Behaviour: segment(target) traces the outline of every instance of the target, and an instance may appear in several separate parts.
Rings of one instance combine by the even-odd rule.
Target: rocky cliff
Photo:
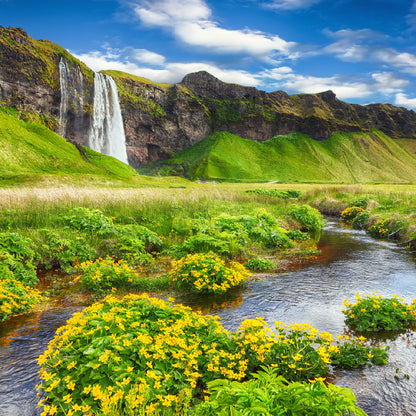
[[[315,94],[289,95],[282,91],[267,93],[254,88],[225,83],[205,72],[190,74],[176,85],[160,84],[135,76],[116,71],[104,71],[114,78],[118,88],[126,136],[127,153],[130,164],[136,168],[147,161],[170,157],[171,154],[193,145],[215,131],[226,131],[245,138],[261,142],[277,135],[298,132],[307,134],[316,140],[323,140],[337,132],[365,131],[376,128],[394,138],[416,138],[416,113],[399,107],[381,104],[363,106],[345,103],[337,99],[332,91]],[[0,27],[0,100],[2,104],[20,109],[23,115],[37,113],[42,122],[68,139],[87,145],[88,130],[91,122],[93,87],[93,72],[62,48],[48,41],[35,41],[21,29]],[[63,59],[67,66],[69,90],[78,91],[66,100],[66,118],[62,120],[62,95],[60,84],[59,64]],[[80,78],[82,82],[82,98],[79,91]]]

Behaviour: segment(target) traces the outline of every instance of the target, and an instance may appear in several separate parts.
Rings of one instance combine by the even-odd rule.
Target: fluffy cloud
[[[311,6],[320,2],[322,0],[274,0],[270,3],[266,3],[265,5],[270,8],[278,10],[292,10],[309,8]]]
[[[151,51],[144,49],[139,49],[129,48],[125,51],[127,52],[129,57],[139,63],[144,63],[148,64],[162,66],[165,62],[165,57],[161,55]]]
[[[277,88],[282,88],[288,91],[298,93],[316,93],[324,91],[331,90],[341,99],[350,99],[367,98],[377,95],[383,95],[401,92],[409,83],[407,80],[402,79],[391,73],[387,72],[373,73],[371,76],[364,79],[352,80],[348,77],[337,75],[329,77],[323,77],[307,76],[295,73],[288,67],[281,67],[263,72],[262,77],[270,84]]]
[[[146,66],[141,66],[130,61],[120,54],[118,55],[113,52],[107,52],[93,51],[93,52],[82,54],[72,54],[92,69],[96,71],[105,70],[116,70],[147,78],[153,81],[163,83],[179,83],[186,74],[203,70],[208,72],[217,77],[225,82],[236,83],[249,86],[257,86],[261,83],[258,77],[246,71],[233,69],[223,69],[212,63],[200,63],[196,62],[188,63],[181,63],[177,62],[171,63],[166,63],[163,68],[156,69]]]
[[[224,29],[211,19],[211,11],[203,0],[156,0],[152,1],[144,0],[135,0],[133,7],[134,13],[144,25],[163,28],[172,32],[175,38],[188,45],[207,49],[219,53],[247,54],[252,56],[268,58],[275,53],[286,56],[293,56],[292,51],[296,45],[294,42],[287,42],[278,36],[248,29],[236,30]]]
[[[395,101],[395,105],[402,106],[406,107],[410,109],[416,109],[416,98],[408,98],[408,96],[406,94],[402,93],[398,93],[396,96]]]

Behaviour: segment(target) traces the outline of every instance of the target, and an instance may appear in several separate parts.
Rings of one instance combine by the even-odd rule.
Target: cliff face
[[[104,71],[112,76],[117,84],[125,129],[128,160],[133,167],[138,167],[147,161],[170,157],[172,153],[193,145],[215,131],[227,131],[241,137],[261,142],[276,135],[300,132],[308,135],[317,140],[323,140],[338,132],[346,133],[377,128],[393,138],[416,138],[416,112],[389,105],[377,104],[365,106],[348,104],[337,99],[334,93],[329,91],[318,94],[289,95],[282,91],[267,93],[254,88],[225,83],[205,72],[189,74],[178,85],[158,84],[142,78],[116,71]],[[93,98],[93,72],[62,48],[48,41],[35,41],[21,29],[0,27],[0,102],[20,110],[40,114],[42,122],[68,139],[87,145]],[[62,59],[66,66],[68,90],[73,92],[66,99],[65,119],[62,115],[62,98],[59,65]]]

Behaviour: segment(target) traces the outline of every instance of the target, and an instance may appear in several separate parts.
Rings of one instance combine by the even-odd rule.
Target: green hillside
[[[5,180],[18,177],[27,178],[34,174],[89,175],[110,176],[114,178],[128,178],[136,175],[136,171],[129,166],[109,156],[105,156],[90,149],[81,147],[81,151],[61,137],[43,126],[26,122],[18,119],[17,111],[4,107],[0,107],[0,179]]]
[[[416,182],[416,159],[399,143],[377,130],[364,133],[337,134],[324,141],[316,141],[305,135],[299,133],[275,137],[265,142],[261,143],[241,138],[226,132],[216,132],[199,143],[179,153],[172,159],[156,162],[141,169],[140,173],[163,174],[182,174],[193,179],[198,178],[224,180],[296,181],[313,182]]]

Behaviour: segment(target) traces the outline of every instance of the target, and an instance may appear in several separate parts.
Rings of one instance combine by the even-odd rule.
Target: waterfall
[[[112,156],[125,163],[128,164],[126,149],[124,128],[118,96],[117,86],[114,81],[110,76],[95,72],[94,81],[93,111],[88,140],[88,146],[92,149],[104,154]]]
[[[61,136],[65,135],[67,116],[68,109],[69,93],[68,85],[69,81],[70,73],[69,69],[63,57],[61,57],[59,64],[59,71],[60,89],[61,95],[60,99],[59,120],[59,125],[58,132]]]
[[[68,124],[70,124],[70,130],[72,134],[72,137],[79,138],[82,136],[83,125],[84,121],[84,81],[82,72],[80,66],[74,63],[68,64],[64,57],[61,57],[58,67],[59,69],[60,92],[59,123],[58,132],[61,136],[66,137]]]

